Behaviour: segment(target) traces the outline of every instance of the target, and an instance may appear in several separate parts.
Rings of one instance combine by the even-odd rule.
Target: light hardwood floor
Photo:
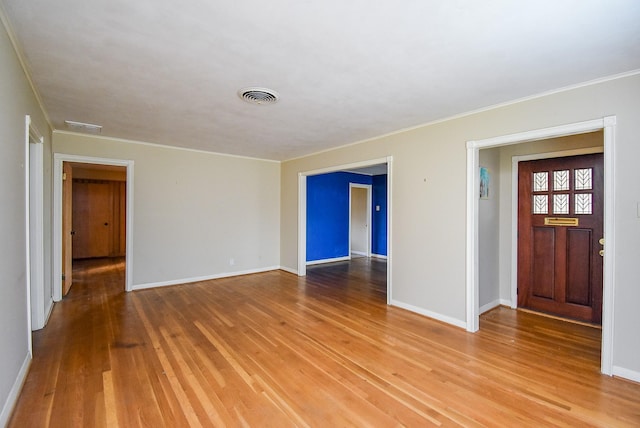
[[[473,334],[385,304],[385,263],[375,260],[359,259],[353,262],[310,268],[305,279],[280,271],[128,293],[123,292],[123,261],[88,261],[76,266],[76,280],[68,297],[56,305],[47,327],[34,334],[34,360],[9,426],[15,427],[138,426],[160,427],[201,426],[377,426],[640,426],[640,384],[599,375],[600,330],[499,307],[482,316],[480,332]]]

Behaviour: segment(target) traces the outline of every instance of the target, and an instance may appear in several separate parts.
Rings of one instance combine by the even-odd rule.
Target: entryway
[[[53,228],[54,234],[53,257],[54,270],[53,283],[54,301],[60,301],[69,290],[73,283],[72,264],[73,257],[77,259],[110,257],[117,258],[125,257],[125,291],[130,291],[132,286],[132,275],[133,197],[133,172],[134,162],[129,160],[109,159],[54,153],[54,199]],[[74,183],[79,193],[74,196]],[[75,207],[77,220],[73,222]]]
[[[543,145],[546,139],[597,132],[601,132],[603,145],[600,151],[604,153],[604,190],[603,205],[604,215],[603,234],[606,244],[603,254],[602,336],[601,359],[601,373],[611,375],[613,371],[613,346],[614,324],[613,297],[614,293],[613,260],[613,247],[615,249],[613,189],[613,170],[616,118],[612,116],[588,121],[490,138],[478,141],[468,141],[467,146],[467,262],[466,267],[467,277],[467,313],[466,322],[468,331],[475,332],[479,327],[479,259],[480,251],[479,242],[478,215],[481,201],[478,196],[479,182],[479,150],[529,143]],[[511,299],[499,302],[517,307],[517,256],[511,258],[510,269]],[[505,253],[514,254],[518,253],[517,212],[518,203],[514,203],[511,223],[511,251]],[[512,201],[517,198],[517,186],[512,192],[506,191],[507,196],[510,192]],[[517,166],[512,170],[513,182],[517,182]],[[502,265],[509,265],[508,261],[503,258]],[[505,249],[504,241],[508,242],[509,237],[501,241]],[[503,300],[507,295],[503,291],[501,295]],[[597,243],[600,237],[594,239]]]
[[[126,167],[120,166],[71,162],[63,162],[63,169],[63,252],[63,297],[68,293],[73,283],[73,265],[81,260],[107,258],[124,258],[126,251],[126,188],[127,174]]]

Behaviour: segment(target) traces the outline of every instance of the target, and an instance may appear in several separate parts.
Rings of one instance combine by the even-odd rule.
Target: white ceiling
[[[407,0],[399,2],[384,0],[241,0],[231,1],[195,0],[0,0],[30,73],[54,127],[64,131],[64,119],[103,125],[102,135],[175,146],[269,159],[283,160],[339,146],[481,108],[599,78],[640,69],[640,1],[636,0],[465,0]],[[246,104],[236,95],[239,88],[264,85],[280,93],[281,101],[268,107]]]

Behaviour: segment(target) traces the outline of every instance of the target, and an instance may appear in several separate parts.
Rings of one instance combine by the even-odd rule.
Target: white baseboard
[[[395,300],[391,300],[390,305],[398,307],[437,320],[466,330],[466,322],[444,315],[440,314]]]
[[[506,306],[511,307],[511,302],[510,300],[502,299],[497,299],[485,305],[484,305],[479,308],[479,313],[482,314],[491,310],[499,306]]]
[[[491,310],[500,305],[500,300],[498,299],[484,305],[479,308],[479,313],[482,314]]]
[[[359,256],[367,257],[367,253],[366,252],[358,251],[351,251],[351,254]]]
[[[617,366],[612,366],[612,372],[613,376],[624,378],[632,381],[640,383],[640,372],[635,371],[621,367]]]
[[[349,256],[343,256],[345,257],[340,257],[327,259],[323,259],[311,261],[307,261],[306,264],[307,266],[319,264],[330,263],[334,262],[347,261],[351,259],[351,257]]]
[[[370,257],[380,259],[387,260],[388,257],[386,255],[376,254],[372,253]]]
[[[50,298],[47,306],[45,309],[45,326],[46,326],[48,322],[52,312],[54,304],[54,302],[52,298]]]
[[[44,328],[47,324],[53,309],[54,302],[52,298],[50,298],[48,302],[45,303],[44,312],[44,318],[42,322],[42,325],[32,324],[32,331],[36,331]]]
[[[31,362],[31,357],[28,353],[20,369],[15,381],[3,406],[2,411],[0,414],[0,426],[6,426],[11,415],[26,378]]]
[[[508,299],[500,299],[500,305],[502,305],[516,310],[517,306],[512,306],[512,301]]]
[[[297,275],[298,275],[298,271],[296,269],[292,269],[284,266],[280,266],[279,269],[292,274]]]
[[[223,273],[205,276],[180,279],[160,282],[139,284],[132,286],[132,290],[139,290],[160,287],[184,284],[209,280],[225,278],[250,274],[266,272],[280,269],[280,266],[269,267],[240,271]]]

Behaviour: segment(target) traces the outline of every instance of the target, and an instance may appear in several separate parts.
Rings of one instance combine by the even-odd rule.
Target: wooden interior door
[[[72,284],[72,224],[72,182],[73,178],[71,165],[67,162],[63,162],[63,169],[62,202],[62,276],[62,295],[65,296],[69,291]]]
[[[603,154],[594,154],[569,157],[521,162],[519,166],[518,271],[518,306],[597,324],[601,323],[602,307],[603,263],[601,253],[603,246]]]
[[[113,195],[111,182],[96,182],[81,180],[73,183],[73,259],[105,257],[111,256],[112,240],[113,232]]]

